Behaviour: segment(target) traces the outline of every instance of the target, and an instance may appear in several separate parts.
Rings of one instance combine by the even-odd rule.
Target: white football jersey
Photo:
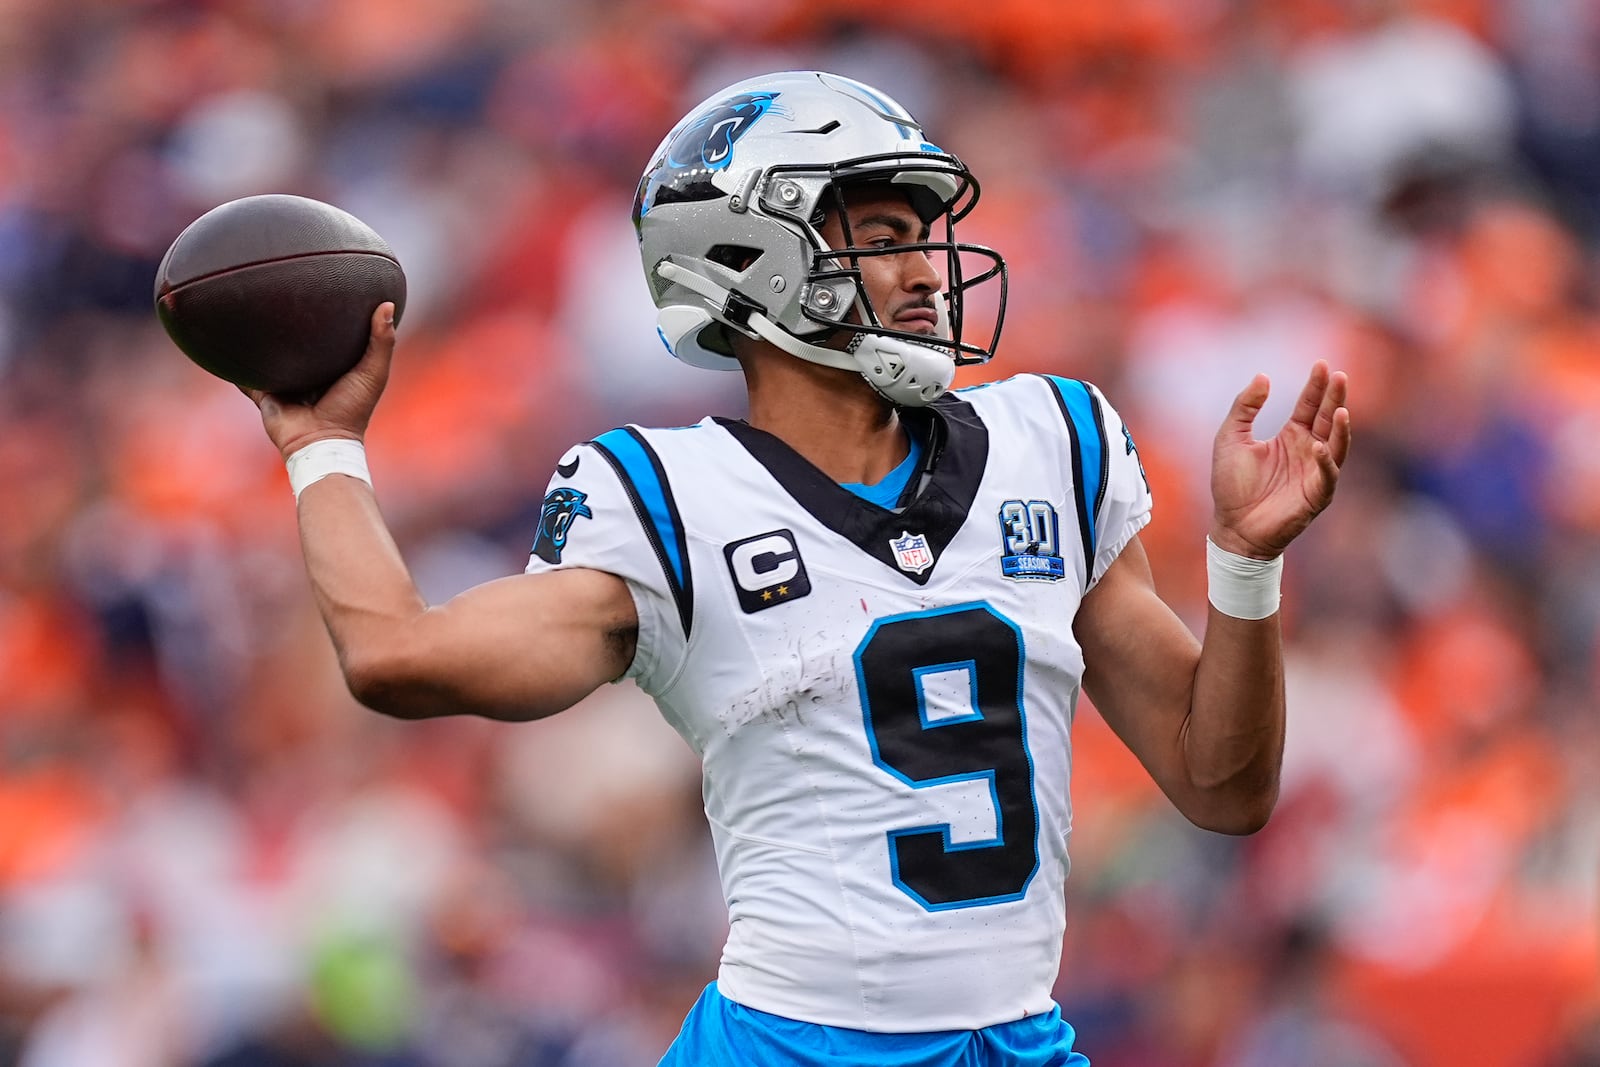
[[[978,1028],[1051,1010],[1064,927],[1071,756],[1069,733],[1084,666],[1071,626],[1083,595],[1149,518],[1151,499],[1130,434],[1097,389],[1073,380],[1027,374],[901,412],[927,445],[896,511],[871,504],[833,482],[776,438],[736,420],[709,419],[689,428],[614,430],[565,454],[550,487],[528,571],[595,567],[626,579],[639,615],[638,650],[629,672],[702,759],[704,798],[731,924],[718,986],[734,1002],[799,1020],[865,1030],[910,1032]]]

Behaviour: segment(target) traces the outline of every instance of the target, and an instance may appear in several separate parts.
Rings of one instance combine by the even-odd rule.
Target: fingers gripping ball
[[[239,385],[288,396],[318,394],[361,359],[368,339],[371,315],[380,302],[394,301],[396,323],[405,305],[406,283],[402,268],[388,244],[359,218],[328,204],[298,196],[273,194],[236,199],[208,211],[181,232],[163,258],[156,280],[155,301],[158,317],[172,340],[194,362],[212,374]]]

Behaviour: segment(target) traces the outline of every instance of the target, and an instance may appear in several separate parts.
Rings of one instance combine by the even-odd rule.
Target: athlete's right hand
[[[317,440],[336,438],[362,441],[369,421],[388,379],[396,337],[393,303],[384,302],[373,312],[367,349],[358,363],[311,402],[297,402],[259,390],[241,388],[258,407],[268,436],[284,457]]]

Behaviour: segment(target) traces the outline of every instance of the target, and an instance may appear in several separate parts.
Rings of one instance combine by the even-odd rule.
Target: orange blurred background
[[[305,587],[286,479],[248,401],[184,361],[155,323],[150,294],[159,257],[184,224],[221,201],[270,190],[328,199],[373,224],[405,263],[412,291],[394,375],[369,441],[380,500],[430,600],[523,566],[549,470],[566,447],[625,421],[674,424],[743,408],[736,379],[679,366],[660,351],[627,217],[635,181],[665,129],[712,89],[766,69],[827,68],[885,88],[978,173],[985,196],[962,236],[1001,250],[1014,280],[1000,358],[963,381],[1038,370],[1095,380],[1134,427],[1158,503],[1146,541],[1167,599],[1200,625],[1210,436],[1234,393],[1259,369],[1273,376],[1268,433],[1315,358],[1350,371],[1356,443],[1336,504],[1287,556],[1290,729],[1282,802],[1269,828],[1248,840],[1214,837],[1183,824],[1087,705],[1074,729],[1076,826],[1066,957],[1056,994],[1096,1067],[1600,1067],[1596,886],[1600,865],[1600,268],[1600,8],[1588,0],[1132,0],[1122,4],[681,0],[0,0],[0,1067],[628,1067],[654,1063],[715,966],[725,927],[690,754],[630,685],[541,724],[384,721],[349,700]]]

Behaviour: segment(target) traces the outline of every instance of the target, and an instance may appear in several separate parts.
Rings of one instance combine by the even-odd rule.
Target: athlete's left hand
[[[1331,501],[1351,440],[1350,415],[1346,406],[1347,376],[1317,360],[1288,420],[1274,438],[1256,441],[1251,432],[1254,421],[1268,397],[1269,381],[1259,373],[1236,398],[1215,439],[1211,481],[1214,511],[1210,537],[1220,548],[1257,559],[1275,559]]]

